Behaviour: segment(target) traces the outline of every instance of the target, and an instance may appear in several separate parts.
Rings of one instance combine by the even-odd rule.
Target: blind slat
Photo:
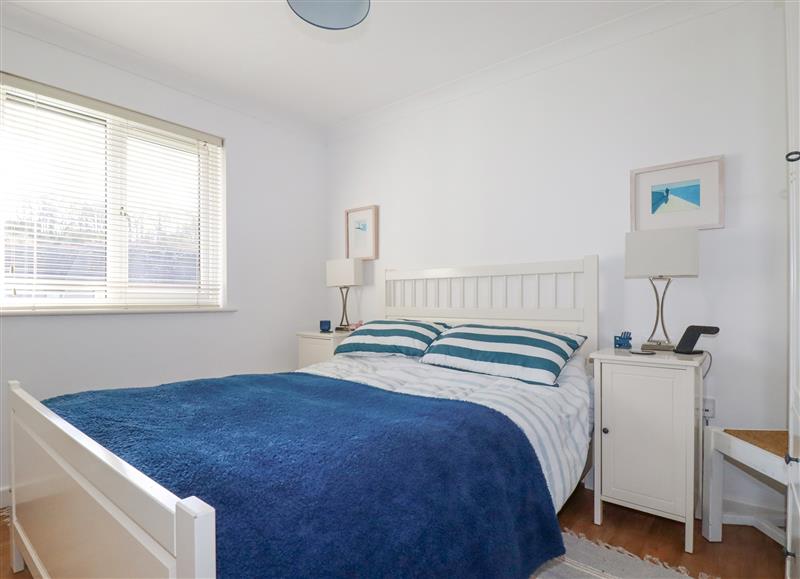
[[[0,227],[4,236],[0,248],[0,307],[10,311],[55,308],[117,308],[169,306],[194,307],[222,306],[224,297],[223,212],[223,152],[220,139],[209,142],[191,138],[192,131],[168,132],[165,124],[136,122],[147,117],[133,115],[117,116],[103,106],[96,110],[86,106],[87,100],[76,102],[54,98],[52,91],[38,92],[0,83]]]

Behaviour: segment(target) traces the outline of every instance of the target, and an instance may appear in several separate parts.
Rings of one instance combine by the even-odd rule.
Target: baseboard
[[[785,545],[786,540],[785,529],[785,512],[730,499],[724,499],[722,520],[723,524],[752,526],[781,545]]]
[[[582,481],[583,485],[589,490],[594,490],[594,467],[592,466],[588,471]]]
[[[727,498],[723,500],[723,524],[742,525],[756,526],[755,521],[759,519],[773,523],[783,525],[785,522],[785,512]]]
[[[11,494],[9,486],[0,486],[0,508],[5,508],[11,506]]]

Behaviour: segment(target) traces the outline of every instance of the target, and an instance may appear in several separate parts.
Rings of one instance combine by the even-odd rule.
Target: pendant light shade
[[[370,0],[287,0],[290,7],[300,18],[309,23],[320,28],[332,30],[340,30],[350,28],[362,22],[368,14],[370,9]]]

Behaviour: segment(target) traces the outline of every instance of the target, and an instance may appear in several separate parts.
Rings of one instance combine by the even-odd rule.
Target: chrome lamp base
[[[646,351],[673,351],[675,346],[671,342],[664,323],[664,302],[667,291],[671,284],[672,278],[668,277],[650,277],[649,280],[654,292],[656,303],[656,317],[652,331],[648,339],[641,346],[641,350]],[[667,280],[660,295],[655,282],[656,279]],[[663,339],[656,339],[656,333],[660,325],[663,335]]]
[[[342,314],[339,325],[335,329],[335,331],[340,332],[350,332],[350,327],[349,329],[350,323],[347,314],[347,301],[350,287],[345,286],[339,287],[342,303]]]

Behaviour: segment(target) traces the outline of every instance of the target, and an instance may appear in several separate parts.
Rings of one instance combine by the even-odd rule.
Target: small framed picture
[[[346,257],[367,260],[373,260],[378,258],[378,205],[372,205],[364,207],[349,209],[345,211],[346,249]]]
[[[664,165],[655,166],[631,171],[631,231],[688,227],[702,229],[723,228],[724,222],[723,156],[711,157]]]

